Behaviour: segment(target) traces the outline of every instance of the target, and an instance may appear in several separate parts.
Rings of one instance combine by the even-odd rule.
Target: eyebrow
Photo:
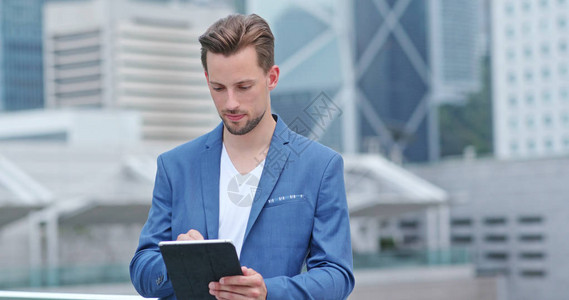
[[[254,83],[257,81],[253,79],[244,79],[246,80],[242,80],[235,83],[235,85],[248,84]],[[210,79],[210,84],[225,85],[223,84],[215,81],[211,81]]]

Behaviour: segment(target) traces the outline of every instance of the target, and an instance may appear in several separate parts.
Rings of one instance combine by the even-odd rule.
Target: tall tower
[[[142,118],[142,134],[144,139],[175,139],[186,140],[205,134],[220,122],[211,100],[201,64],[198,37],[214,21],[231,13],[230,7],[224,6],[214,7],[210,4],[201,6],[186,2],[173,2],[168,5],[161,2],[145,2],[95,0],[47,4],[45,12],[45,45],[44,54],[47,106],[53,108],[82,108],[125,109],[139,111]]]
[[[397,160],[424,161],[438,158],[438,122],[435,108],[440,102],[460,101],[466,93],[478,87],[477,19],[478,9],[473,1],[416,0],[296,1],[271,1],[270,5],[261,1],[249,0],[247,11],[258,13],[270,22],[276,37],[276,61],[283,73],[279,86],[273,93],[273,107],[288,122],[301,129],[301,133],[315,138],[341,152],[381,152]],[[327,116],[323,119],[311,118],[309,112],[314,112],[313,103],[320,103],[317,115]]]
[[[11,111],[43,107],[42,48],[42,7],[45,0],[29,1],[7,0],[0,0],[0,111]]]
[[[569,1],[564,0],[548,1],[515,1],[500,0],[491,2],[492,18],[492,60],[495,155],[502,159],[535,157],[568,154],[569,150]]]

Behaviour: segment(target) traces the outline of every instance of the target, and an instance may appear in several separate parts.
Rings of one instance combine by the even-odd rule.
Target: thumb
[[[244,267],[242,267],[243,274],[246,276],[251,276],[256,274],[258,273],[254,270],[250,268]]]

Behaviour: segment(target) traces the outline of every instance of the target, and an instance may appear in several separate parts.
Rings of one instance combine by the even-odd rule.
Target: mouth
[[[225,114],[226,118],[230,120],[231,121],[236,122],[242,119],[245,115],[246,114]]]

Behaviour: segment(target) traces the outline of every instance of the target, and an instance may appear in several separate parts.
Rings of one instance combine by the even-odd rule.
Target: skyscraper
[[[0,111],[11,111],[43,107],[42,46],[42,8],[44,0],[23,1],[19,0],[0,0]]]
[[[140,112],[142,119],[142,134],[145,139],[191,139],[207,132],[220,122],[210,97],[200,60],[199,35],[214,21],[231,13],[231,7],[221,4],[215,9],[210,6],[201,6],[183,2],[174,2],[170,5],[155,1],[116,1],[94,0],[50,4],[46,5],[45,42],[45,57],[46,106],[52,108],[71,108],[126,109]]]
[[[504,159],[515,158],[523,158],[565,154],[569,154],[569,1],[565,0],[515,1],[500,0],[491,2],[492,14],[492,51],[493,65],[492,69],[493,89],[495,155]]]
[[[438,0],[346,1],[273,1],[269,4],[252,0],[247,3],[247,11],[258,13],[269,20],[276,36],[276,60],[283,72],[279,86],[273,93],[272,107],[288,122],[301,128],[302,133],[343,152],[380,152],[392,156],[395,160],[424,161],[438,158],[438,122],[435,108],[438,103],[461,100],[466,93],[478,87],[478,61],[477,4],[469,0],[451,1]],[[323,99],[334,105],[324,126],[319,126],[306,112],[312,109],[312,103],[322,103]]]

